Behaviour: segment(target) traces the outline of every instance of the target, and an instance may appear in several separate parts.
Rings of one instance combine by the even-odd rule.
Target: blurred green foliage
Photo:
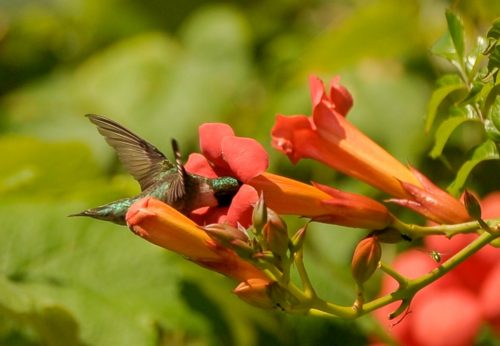
[[[315,164],[306,161],[294,166],[270,148],[269,133],[276,114],[310,114],[307,74],[315,73],[327,78],[339,73],[356,100],[349,119],[402,161],[418,166],[444,186],[452,181],[460,166],[445,164],[425,156],[432,143],[423,131],[426,107],[437,76],[448,66],[428,53],[430,48],[446,30],[445,8],[451,6],[463,18],[467,35],[483,35],[500,9],[500,2],[484,0],[456,2],[420,0],[351,0],[207,1],[53,0],[0,1],[0,265],[0,345],[196,345],[337,344],[364,345],[369,334],[377,333],[378,327],[370,316],[354,322],[320,320],[260,311],[242,303],[230,293],[234,283],[139,239],[122,227],[87,219],[66,218],[73,212],[136,193],[139,187],[119,166],[115,154],[82,115],[89,113],[103,114],[119,122],[165,150],[171,137],[178,139],[185,154],[197,150],[197,126],[204,122],[224,121],[232,125],[239,135],[255,137],[271,152],[271,171],[307,181],[311,179],[350,190],[382,197],[368,187]],[[354,301],[354,284],[347,269],[354,244],[365,232],[328,225],[313,225],[307,239],[306,263],[321,295],[346,305]],[[444,154],[463,163],[467,150],[481,142],[470,128],[448,141]],[[495,183],[498,161],[480,163],[469,178],[471,187],[483,193]],[[459,92],[461,87],[448,82],[442,95],[434,93],[433,98],[442,99],[451,92]],[[373,280],[371,294],[377,293],[377,280]],[[297,226],[301,221],[289,220]]]

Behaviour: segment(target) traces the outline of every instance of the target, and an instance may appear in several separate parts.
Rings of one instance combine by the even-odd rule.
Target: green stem
[[[390,267],[380,262],[379,267],[382,271],[394,278],[399,284],[401,289],[402,288],[408,286],[409,279],[403,276]]]
[[[416,279],[408,280],[407,282],[407,286],[399,289],[392,293],[376,299],[363,305],[363,312],[369,312],[396,301],[411,297],[419,290],[440,278],[478,251],[483,247],[488,244],[500,235],[499,233],[493,234],[485,232],[441,265],[430,272]]]
[[[316,293],[312,285],[304,265],[303,260],[303,248],[301,248],[294,254],[295,264],[296,267],[300,277],[303,287],[304,291],[304,295],[310,298],[314,298],[316,297]]]
[[[495,239],[500,237],[500,232],[491,233],[485,232],[464,248],[432,271],[415,279],[408,279],[398,273],[388,266],[381,264],[381,269],[400,283],[400,287],[395,291],[391,293],[373,300],[362,305],[360,309],[355,309],[351,306],[341,306],[323,300],[316,296],[309,297],[306,293],[299,290],[292,284],[288,286],[293,294],[301,298],[301,304],[295,309],[289,312],[296,313],[306,313],[310,315],[333,318],[338,317],[348,319],[353,319],[397,301],[405,301],[409,303],[416,292],[440,278]],[[310,286],[310,282],[304,267],[302,260],[299,255],[298,262],[296,258],[296,264],[302,279],[306,286]],[[453,230],[458,229],[456,224]],[[392,314],[395,318],[398,314]]]
[[[482,227],[478,221],[473,221],[460,224],[448,225],[426,226],[422,226],[411,224],[407,224],[395,218],[394,219],[392,226],[402,233],[414,239],[429,235],[444,235],[450,238],[451,237],[457,234],[466,233],[473,233]],[[485,222],[492,229],[498,228],[500,221],[500,219],[492,219]]]

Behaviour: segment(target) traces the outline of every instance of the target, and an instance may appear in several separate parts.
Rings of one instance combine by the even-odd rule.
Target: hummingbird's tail
[[[124,225],[126,224],[125,217],[127,210],[131,203],[122,203],[117,205],[117,203],[112,203],[105,205],[94,208],[87,209],[79,213],[68,215],[69,217],[80,216],[84,216],[106,221],[109,221],[117,224]]]

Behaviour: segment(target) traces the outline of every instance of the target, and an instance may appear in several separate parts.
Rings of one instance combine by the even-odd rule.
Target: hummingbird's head
[[[239,189],[242,184],[237,179],[230,177],[219,177],[221,178],[216,178],[212,180],[212,187],[214,196],[217,200],[219,206],[227,206],[231,204],[232,199]]]

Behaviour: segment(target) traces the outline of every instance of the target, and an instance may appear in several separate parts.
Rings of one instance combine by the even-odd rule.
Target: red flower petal
[[[243,182],[245,182],[263,173],[267,168],[269,164],[269,159],[267,153],[260,143],[250,138],[226,136],[222,141],[222,154],[234,177]]]
[[[313,108],[313,120],[315,125],[320,133],[334,143],[346,138],[346,132],[345,125],[346,127],[346,122],[339,113],[334,110],[325,102],[321,102]]]
[[[311,97],[313,108],[323,100],[326,98],[325,94],[324,85],[321,79],[320,79],[316,76],[313,75],[309,77],[309,81]]]
[[[188,217],[198,224],[204,226],[204,225],[220,223],[225,223],[226,221],[228,211],[229,207],[203,207],[192,211]]]
[[[200,175],[209,178],[216,178],[217,175],[212,167],[206,158],[202,155],[198,153],[193,153],[189,155],[188,160],[185,165],[186,170],[190,173]]]
[[[500,296],[499,292],[500,284],[500,263],[498,263],[488,276],[488,278],[484,281],[483,286],[480,293],[480,302],[483,313],[485,317],[492,325],[494,331],[500,336]]]
[[[481,323],[481,317],[479,305],[476,298],[472,294],[461,288],[454,287],[446,290],[436,291],[431,295],[427,296],[427,300],[420,302],[419,306],[414,306],[413,310],[414,314],[412,328],[415,339],[423,345],[448,346],[465,346],[472,345]]]
[[[345,117],[353,104],[353,99],[351,95],[347,89],[340,84],[340,76],[336,76],[331,80],[330,85],[330,98],[337,112],[344,117]]]
[[[496,191],[487,195],[481,200],[482,214],[482,218],[486,219],[500,217],[500,191]]]
[[[233,129],[229,125],[221,123],[205,123],[200,126],[199,130],[200,148],[202,152],[207,158],[210,161],[214,164],[222,168],[227,168],[227,165],[223,158],[222,153],[222,148],[221,144],[223,139],[226,137],[234,137],[235,135]]]
[[[257,202],[258,198],[258,194],[256,190],[249,185],[244,184],[240,188],[236,195],[234,196],[231,204],[227,213],[227,223],[233,226],[237,226],[238,223],[245,227],[247,227],[252,223],[251,220],[253,209],[253,205]]]
[[[310,119],[307,117],[302,115],[290,116],[277,115],[275,124],[273,127],[271,132],[272,136],[272,143],[273,147],[281,151],[289,157],[293,164],[296,164],[302,157],[301,146],[296,142],[298,141],[297,137],[301,133],[308,132],[312,132],[312,127]]]

